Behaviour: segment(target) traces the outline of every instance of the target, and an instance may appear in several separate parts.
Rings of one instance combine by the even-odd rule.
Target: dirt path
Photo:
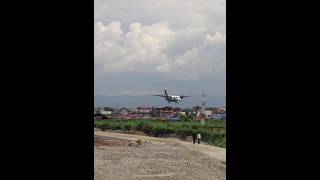
[[[197,179],[206,180],[226,180],[226,165],[218,161],[218,160],[196,150],[192,150],[175,140],[154,138],[145,136],[131,135],[112,133],[95,132],[94,161],[94,179],[97,180],[193,180]],[[143,143],[135,143],[133,141],[139,139],[143,141]]]
[[[194,144],[191,142],[182,141],[177,139],[169,138],[158,138],[154,137],[146,136],[131,134],[125,134],[109,132],[104,132],[96,130],[95,131],[95,135],[109,137],[113,138],[118,139],[128,140],[135,141],[139,139],[143,141],[153,142],[151,143],[159,145],[169,143],[178,143],[183,146],[190,150],[194,151],[198,151],[207,155],[214,158],[223,163],[226,163],[226,149],[209,145],[201,144]]]

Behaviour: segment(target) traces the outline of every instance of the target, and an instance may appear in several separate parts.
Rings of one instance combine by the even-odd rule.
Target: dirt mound
[[[142,145],[138,148],[134,146],[106,146],[103,148],[95,148],[94,171],[94,180],[106,180],[110,179],[119,180],[145,180],[149,179],[170,180],[192,180],[196,179],[207,180],[225,180],[225,166],[223,166],[216,160],[196,151],[189,150],[177,142],[172,142],[160,145],[149,146],[143,145],[145,141],[141,141]],[[129,141],[133,143],[137,141]]]
[[[95,136],[94,141],[94,145],[97,146],[126,146],[129,142],[125,140],[119,140],[106,137],[99,136]]]
[[[152,142],[148,141],[143,141],[139,139],[140,140],[134,141],[119,139],[112,138],[101,136],[95,136],[94,139],[94,145],[97,146],[131,146],[135,147],[148,146],[154,146],[154,144]]]

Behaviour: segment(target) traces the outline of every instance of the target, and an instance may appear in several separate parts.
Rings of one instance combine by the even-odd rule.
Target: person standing
[[[193,144],[197,143],[196,142],[197,137],[195,133],[193,133],[192,136],[193,140]]]
[[[201,136],[201,134],[199,133],[197,134],[198,144],[200,144]]]

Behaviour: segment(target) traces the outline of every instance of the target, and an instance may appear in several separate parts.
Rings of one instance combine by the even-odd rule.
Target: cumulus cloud
[[[200,76],[212,72],[208,71],[213,68],[220,69],[225,67],[225,45],[226,37],[224,33],[218,31],[214,32],[210,32],[206,27],[189,27],[179,30],[174,30],[167,21],[160,22],[156,22],[150,25],[144,25],[138,22],[129,24],[128,32],[123,29],[120,21],[113,21],[107,24],[100,21],[96,21],[94,26],[95,38],[95,59],[96,71],[103,71],[107,73],[127,72],[132,71],[154,72],[161,73],[169,77],[176,79],[196,79]]]
[[[198,98],[201,104],[201,95],[203,87],[215,99],[220,102],[224,101],[225,96],[226,34],[226,0],[136,0],[132,1],[122,0],[94,0],[94,14],[95,18],[94,31],[95,81],[94,88],[95,94],[122,95],[138,95],[160,93],[165,88],[174,93],[184,93]]]
[[[186,27],[205,27],[212,32],[219,31],[223,33],[225,32],[226,10],[226,0],[162,0],[158,1],[154,0],[136,0],[132,1],[124,0],[95,0],[95,19],[104,23],[109,23],[113,21],[119,21],[123,23],[123,28],[127,30],[132,22],[140,22],[145,25],[150,25],[156,22],[168,21],[168,22],[173,30],[182,29]]]

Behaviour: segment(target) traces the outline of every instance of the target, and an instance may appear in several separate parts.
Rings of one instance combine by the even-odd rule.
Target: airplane
[[[191,96],[186,96],[182,95],[180,96],[168,95],[167,91],[165,90],[164,89],[165,95],[155,95],[153,96],[165,97],[165,98],[168,102],[168,103],[172,102],[176,103],[180,103],[181,100],[186,97],[190,97]]]

